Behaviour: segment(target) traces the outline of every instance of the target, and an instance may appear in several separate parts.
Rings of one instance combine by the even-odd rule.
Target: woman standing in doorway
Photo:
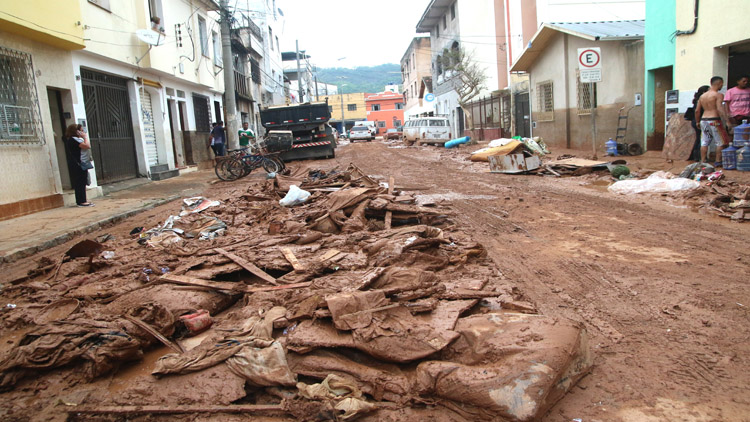
[[[87,202],[86,193],[86,189],[88,177],[88,170],[91,165],[89,160],[82,160],[82,153],[88,155],[91,145],[87,135],[83,130],[81,125],[74,124],[68,126],[64,137],[68,167],[72,185],[74,189],[75,193],[76,204],[81,207],[89,207],[95,204]]]

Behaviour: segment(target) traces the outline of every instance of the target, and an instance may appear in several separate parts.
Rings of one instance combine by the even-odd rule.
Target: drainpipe
[[[699,0],[694,0],[694,21],[692,29],[687,31],[676,31],[674,34],[675,38],[676,36],[687,35],[691,35],[695,33],[697,29],[698,25],[699,13],[698,15],[699,9]]]

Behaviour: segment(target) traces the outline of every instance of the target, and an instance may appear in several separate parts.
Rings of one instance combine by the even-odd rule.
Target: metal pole
[[[344,111],[343,90],[343,83],[340,88],[341,107],[341,114],[342,130],[342,134],[345,135],[346,133],[345,124]]]
[[[595,105],[595,96],[594,98],[595,82],[589,83],[590,103],[592,107],[591,117],[592,125],[592,144],[593,158],[594,160],[598,159],[597,154],[596,139],[597,135],[596,124],[596,117],[597,109]]]
[[[314,79],[315,87],[315,91],[316,101],[319,101],[318,83],[317,78],[317,74]]]
[[[296,53],[297,71],[298,89],[298,93],[299,97],[298,100],[301,104],[303,102],[303,98],[302,79],[300,64],[299,45],[298,40],[296,40]]]
[[[220,22],[222,45],[222,57],[224,77],[224,96],[225,112],[227,120],[226,125],[227,130],[225,131],[227,146],[231,149],[235,149],[239,148],[239,141],[237,137],[238,129],[236,100],[235,95],[235,85],[233,64],[231,48],[229,18],[230,20],[230,13],[228,9],[228,0],[220,0]]]

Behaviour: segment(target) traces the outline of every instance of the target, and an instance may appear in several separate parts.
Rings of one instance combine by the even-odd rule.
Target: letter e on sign
[[[578,48],[578,58],[580,81],[586,83],[600,82],[602,78],[602,67],[601,65],[602,61],[600,47],[592,47],[590,48]]]

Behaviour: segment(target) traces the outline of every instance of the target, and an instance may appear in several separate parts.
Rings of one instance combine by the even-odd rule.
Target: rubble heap
[[[8,282],[3,298],[17,301],[17,308],[3,313],[4,335],[17,332],[16,341],[1,346],[0,384],[7,400],[42,389],[43,379],[70,370],[66,383],[96,386],[52,409],[84,418],[122,415],[200,413],[252,413],[282,420],[402,420],[407,419],[528,421],[538,419],[587,372],[592,364],[584,329],[578,324],[537,313],[518,289],[501,276],[481,245],[453,225],[449,208],[416,206],[414,198],[389,183],[380,183],[353,166],[343,171],[299,170],[295,173],[260,182],[237,181],[225,194],[211,200],[187,199],[181,216],[171,216],[152,230],[134,229],[131,238],[104,237],[75,253],[70,251],[59,262],[47,258],[26,277]],[[312,194],[300,205],[285,208],[278,203],[294,185]],[[147,373],[134,372],[128,362],[148,362]],[[9,414],[23,415],[23,408],[12,408]]]

